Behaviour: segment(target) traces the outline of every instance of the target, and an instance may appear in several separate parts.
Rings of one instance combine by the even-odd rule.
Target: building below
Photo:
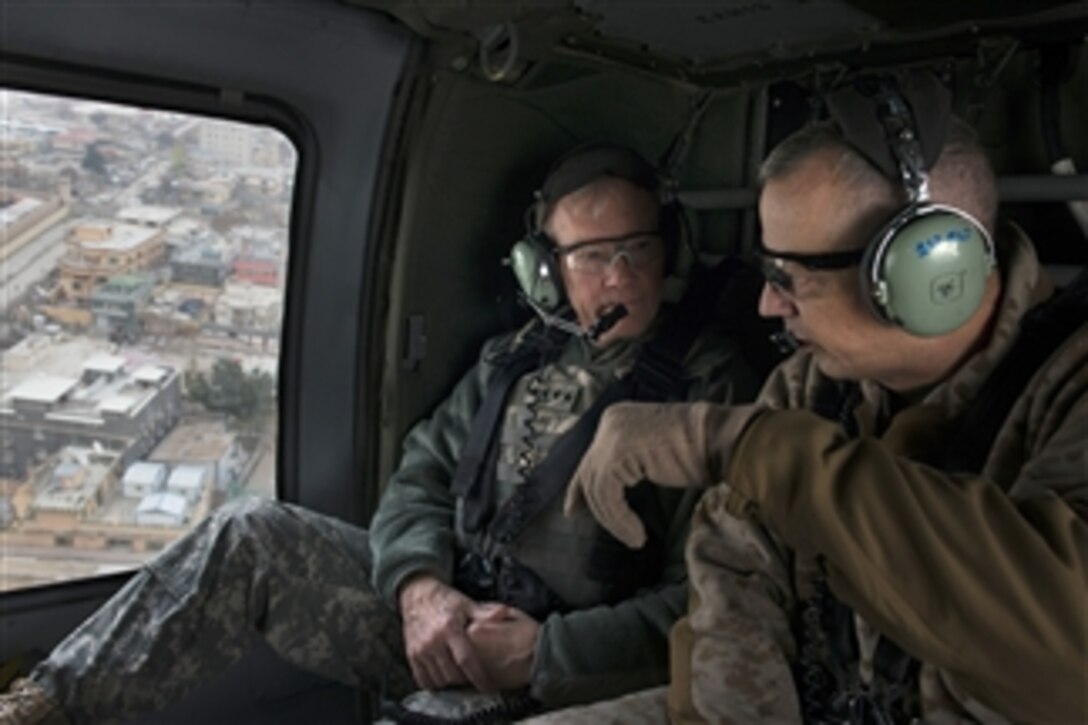
[[[168,365],[144,364],[130,371],[124,358],[103,354],[84,361],[77,376],[31,375],[0,397],[0,476],[23,479],[29,471],[65,446],[98,446],[120,452],[122,466],[126,466],[144,457],[177,424],[181,409],[180,373]]]
[[[114,339],[136,340],[142,331],[142,313],[150,300],[155,286],[153,278],[148,275],[120,275],[110,279],[103,285],[94,291],[90,299],[90,307],[94,317],[94,327],[97,331]]]
[[[225,424],[219,421],[196,421],[178,424],[147,457],[148,461],[174,466],[172,476],[187,477],[200,476],[213,490],[226,491],[237,483],[246,458],[235,433],[228,431]],[[193,484],[176,482],[170,488],[180,493]]]
[[[165,230],[158,228],[115,222],[100,221],[79,223],[70,231],[67,250],[59,265],[59,291],[63,301],[79,304],[87,303],[97,289],[114,277],[153,270],[161,265],[165,257]]]
[[[225,259],[222,251],[210,245],[180,248],[176,250],[170,261],[171,277],[172,281],[179,284],[189,284],[217,288],[221,287],[231,272],[231,263]]]
[[[208,465],[174,465],[139,461],[123,469],[121,452],[100,447],[66,446],[32,472],[20,495],[2,497],[8,514],[0,528],[0,545],[10,552],[20,549],[63,551],[106,551],[116,554],[144,554],[162,549],[207,515],[211,508],[213,493]]]

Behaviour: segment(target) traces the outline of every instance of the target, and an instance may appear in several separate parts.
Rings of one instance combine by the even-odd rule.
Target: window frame
[[[289,252],[282,324],[278,385],[277,497],[360,522],[369,514],[362,504],[367,498],[358,485],[359,458],[363,455],[351,442],[361,439],[366,412],[354,409],[358,402],[371,396],[334,390],[338,381],[350,388],[365,377],[358,372],[365,333],[361,324],[336,347],[335,376],[324,375],[314,357],[329,353],[328,347],[316,354],[314,340],[327,339],[327,332],[313,323],[314,309],[335,307],[319,297],[329,286],[313,280],[314,255],[321,255],[319,278],[346,269],[329,263],[329,254],[338,248],[335,222],[319,223],[321,201],[317,192],[329,167],[329,157],[322,157],[318,124],[328,130],[360,103],[349,98],[326,118],[315,118],[306,111],[321,108],[322,101],[338,95],[337,82],[322,91],[325,97],[305,98],[301,91],[310,89],[298,82],[283,95],[263,93],[255,80],[253,92],[242,92],[218,85],[185,81],[168,73],[150,75],[120,72],[104,63],[91,51],[92,62],[84,63],[85,48],[70,55],[76,62],[49,61],[18,51],[19,43],[6,43],[0,52],[5,68],[3,88],[204,115],[211,118],[263,124],[279,130],[295,147],[298,159],[288,228]],[[355,143],[357,155],[369,156],[370,176],[344,163],[337,164],[337,177],[354,180],[353,192],[363,192],[362,203],[353,208],[350,227],[357,236],[345,243],[357,248],[353,263],[347,264],[349,308],[361,306],[367,295],[360,288],[367,278],[364,233],[371,229],[370,194],[375,187],[387,126],[395,127],[396,89],[409,54],[409,45],[403,36],[391,44],[394,53],[387,65],[394,69],[376,85],[389,96],[370,105],[382,112],[368,115],[369,143]],[[0,605],[7,616],[34,611],[47,602],[88,601],[111,591],[131,574],[124,573],[0,593]],[[334,474],[303,486],[301,472],[322,459],[322,448],[331,445],[338,450]],[[361,18],[358,10],[325,7],[323,14],[347,14],[349,22]],[[323,418],[335,419],[338,431],[330,442]],[[342,410],[322,411],[322,402],[334,398]],[[238,3],[226,11],[246,15],[248,3]],[[108,9],[107,13],[133,13],[132,7]],[[91,33],[87,44],[94,47],[96,34]],[[208,15],[223,12],[217,8],[207,10]],[[159,18],[151,24],[170,25]],[[274,16],[278,9],[260,11]],[[154,10],[136,10],[150,16]]]

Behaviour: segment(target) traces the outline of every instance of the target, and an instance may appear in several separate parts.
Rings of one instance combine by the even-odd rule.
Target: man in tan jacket
[[[996,235],[995,268],[983,274],[977,300],[953,329],[924,333],[890,316],[864,278],[873,257],[860,253],[903,204],[903,184],[881,173],[843,132],[843,123],[823,123],[804,129],[781,144],[764,163],[760,204],[766,279],[760,313],[779,318],[801,348],[772,375],[754,406],[624,404],[608,411],[570,489],[568,508],[586,503],[610,530],[630,545],[640,545],[643,528],[622,503],[625,488],[645,479],[664,486],[709,487],[694,515],[687,551],[691,591],[689,614],[672,629],[672,686],[618,701],[553,715],[557,722],[759,722],[1062,722],[1088,722],[1088,584],[1088,326],[1081,315],[1020,388],[987,449],[972,452],[962,419],[986,396],[979,392],[1023,334],[1024,315],[1054,294],[1027,238],[1011,227]],[[982,237],[995,228],[996,196],[993,174],[968,128],[953,120],[926,177],[930,199],[977,219]],[[919,254],[956,247],[951,237],[910,247]],[[949,463],[973,454],[979,454],[976,468]]]

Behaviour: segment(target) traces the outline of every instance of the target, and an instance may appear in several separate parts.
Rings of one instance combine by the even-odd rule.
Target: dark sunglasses
[[[846,269],[859,265],[865,254],[865,249],[837,252],[805,254],[806,253],[772,252],[764,249],[758,253],[760,269],[767,283],[782,291],[793,293],[795,284],[793,278],[782,264],[787,261],[795,263],[808,271],[830,271]]]

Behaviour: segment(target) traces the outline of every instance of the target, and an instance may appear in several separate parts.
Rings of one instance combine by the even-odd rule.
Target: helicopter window
[[[0,90],[2,137],[0,141],[0,260],[0,544],[4,552],[0,592],[135,568],[232,497],[248,493],[274,497],[277,430],[276,397],[291,205],[298,153],[285,135],[270,127],[176,112],[14,90]]]

